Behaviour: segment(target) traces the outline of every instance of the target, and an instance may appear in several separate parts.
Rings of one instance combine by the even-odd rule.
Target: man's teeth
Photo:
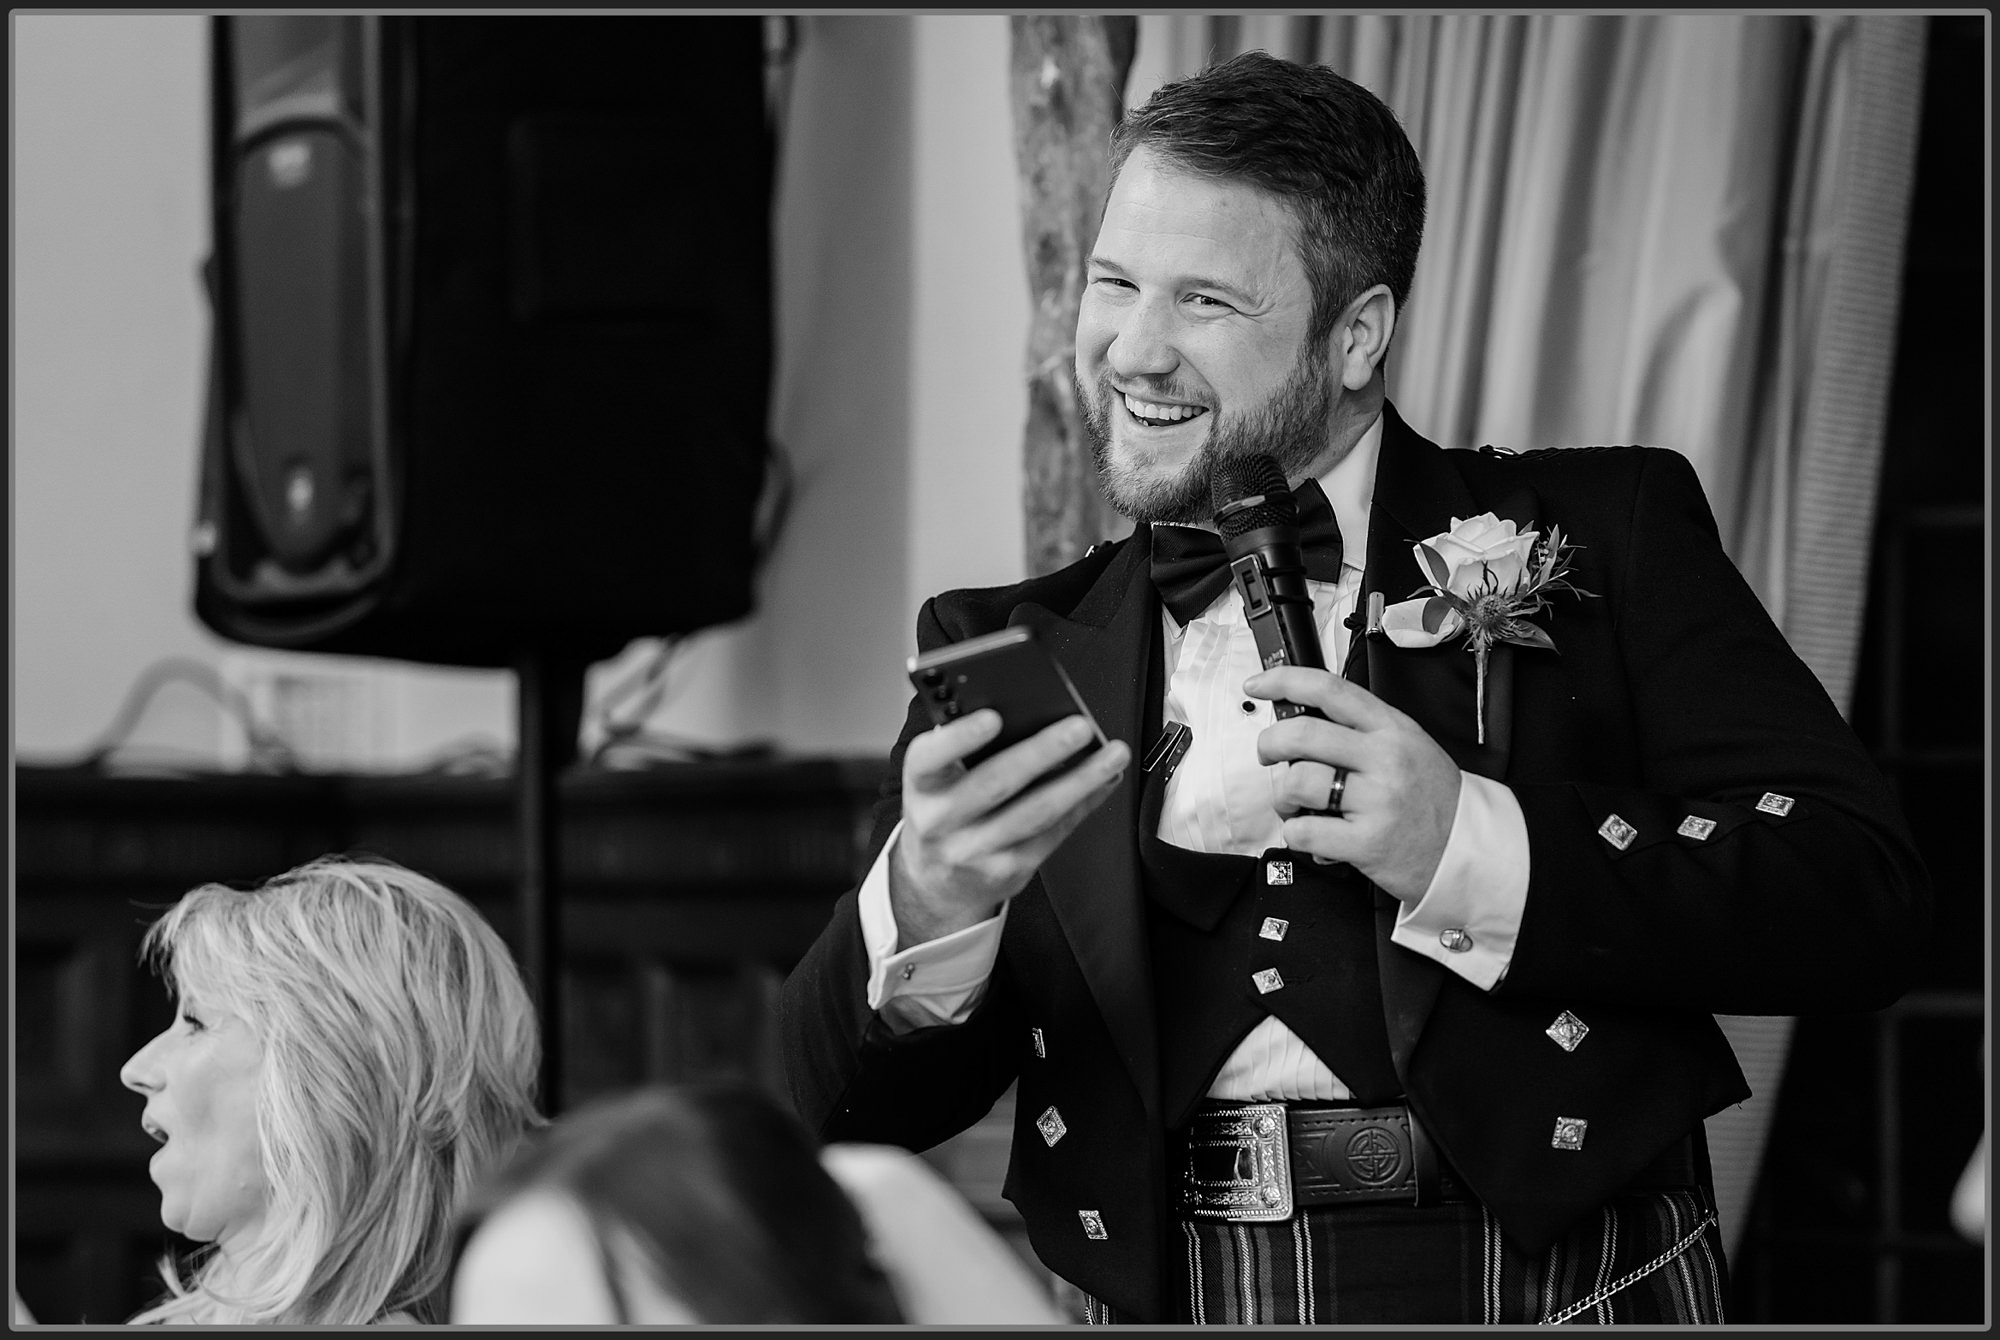
[[[1157,404],[1138,400],[1126,394],[1123,398],[1126,408],[1134,417],[1157,422],[1174,422],[1189,419],[1206,412],[1202,407],[1194,406]]]
[[[150,1122],[142,1122],[142,1126],[146,1133],[162,1145],[167,1142],[168,1137],[162,1128]]]

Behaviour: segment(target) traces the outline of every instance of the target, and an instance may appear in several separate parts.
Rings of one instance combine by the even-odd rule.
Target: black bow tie
[[[1177,621],[1184,625],[1208,607],[1229,583],[1230,575],[1222,539],[1213,531],[1178,525],[1155,525],[1151,530],[1151,576],[1165,603]],[[1331,582],[1339,579],[1342,563],[1342,539],[1333,513],[1318,480],[1308,480],[1293,490],[1298,505],[1301,548],[1308,579]]]

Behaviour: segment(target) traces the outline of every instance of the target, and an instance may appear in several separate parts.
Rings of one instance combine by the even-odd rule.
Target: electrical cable
[[[592,716],[608,739],[628,738],[642,730],[645,720],[660,704],[666,692],[665,678],[668,667],[685,641],[684,633],[661,638],[653,653],[634,671],[600,695]],[[628,714],[624,721],[615,720],[613,715],[618,706],[635,695],[642,695],[639,707]]]
[[[132,733],[159,691],[173,682],[188,683],[212,697],[242,728],[248,745],[248,771],[291,774],[302,770],[295,750],[282,736],[259,721],[246,696],[237,687],[225,683],[215,667],[187,657],[164,657],[148,666],[137,678],[113,720],[95,743],[71,763],[60,766],[83,771],[110,772]]]

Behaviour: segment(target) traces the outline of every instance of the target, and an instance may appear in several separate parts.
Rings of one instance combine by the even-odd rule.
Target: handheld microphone
[[[1278,464],[1268,456],[1262,454],[1218,460],[1210,475],[1211,499],[1233,580],[1239,589],[1264,669],[1290,664],[1322,669],[1327,668],[1314,617],[1301,548],[1297,503]],[[1318,709],[1285,700],[1274,701],[1274,716],[1280,720],[1301,714],[1325,718]]]

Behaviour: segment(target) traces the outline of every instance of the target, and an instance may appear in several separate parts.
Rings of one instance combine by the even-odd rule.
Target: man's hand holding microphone
[[[1413,719],[1327,668],[1314,619],[1300,546],[1298,508],[1283,472],[1269,456],[1257,455],[1218,462],[1210,484],[1223,547],[1266,669],[1244,682],[1246,694],[1274,702],[1275,722],[1258,736],[1259,760],[1284,767],[1275,787],[1287,845],[1324,861],[1347,862],[1405,904],[1415,904],[1428,889],[1452,830],[1462,776],[1453,760]]]

